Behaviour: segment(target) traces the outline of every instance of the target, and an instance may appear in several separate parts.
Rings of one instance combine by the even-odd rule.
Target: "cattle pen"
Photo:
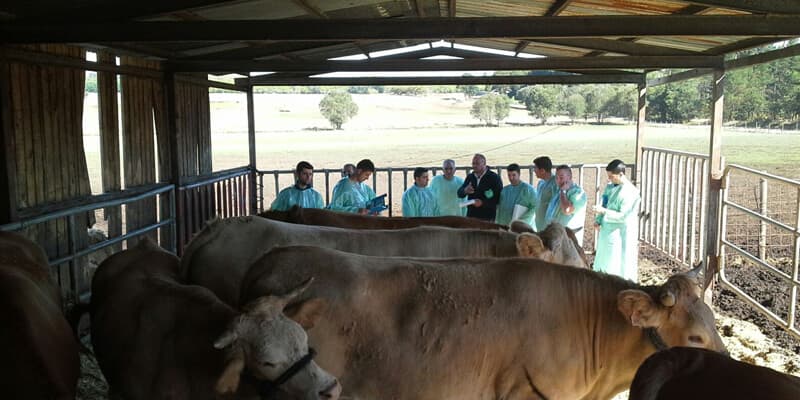
[[[271,3],[207,1],[112,3],[39,1],[9,1],[0,8],[0,122],[3,157],[0,166],[0,230],[18,231],[43,247],[67,308],[89,300],[93,257],[101,252],[115,253],[146,235],[180,256],[186,243],[211,219],[254,214],[266,208],[279,189],[291,183],[291,171],[256,164],[255,86],[464,85],[478,84],[537,85],[625,84],[637,89],[634,179],[641,192],[640,241],[683,267],[702,263],[707,286],[719,285],[778,326],[800,340],[800,182],[740,165],[725,163],[722,140],[726,72],[800,54],[800,45],[786,42],[800,35],[800,8],[793,1],[680,1],[609,2],[599,8],[593,1],[571,0],[496,1],[450,0],[332,2],[279,0]],[[701,77],[710,85],[708,153],[694,153],[648,146],[646,115],[648,88]],[[248,163],[234,169],[213,170],[209,101],[212,88],[244,93],[247,99]],[[91,195],[81,128],[86,71],[96,71],[101,149],[102,194]],[[391,216],[398,213],[400,194],[407,188],[411,167],[378,167],[370,186],[389,197]],[[605,182],[604,164],[573,164],[573,171],[594,205]],[[353,76],[362,73],[462,71],[455,76]],[[327,200],[339,171],[323,168],[317,172]],[[89,229],[102,220],[104,238],[93,240]],[[381,57],[381,52],[408,47],[417,51]],[[595,241],[591,230],[585,228],[586,250],[591,252]],[[522,178],[533,183],[532,165],[524,165]],[[496,50],[492,55],[470,51],[470,45]],[[493,75],[471,75],[469,71],[502,71]],[[347,73],[343,76],[320,77],[327,73]]]

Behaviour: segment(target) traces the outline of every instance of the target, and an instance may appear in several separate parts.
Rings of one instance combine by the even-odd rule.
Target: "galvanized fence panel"
[[[677,261],[687,265],[692,265],[703,258],[705,247],[704,231],[706,215],[706,201],[708,189],[708,175],[709,159],[707,155],[648,147],[644,147],[639,186],[642,199],[640,209],[640,240],[651,245]]]
[[[377,194],[387,194],[388,216],[401,216],[402,203],[402,195],[413,183],[413,171],[415,167],[390,167],[377,169],[368,182]],[[582,233],[584,237],[584,248],[593,249],[596,236],[592,227],[594,213],[591,209],[591,204],[599,204],[600,193],[606,183],[605,164],[571,164],[574,181],[583,187],[587,195],[587,208],[586,225]],[[269,209],[271,204],[281,189],[294,184],[294,170],[257,170],[256,198],[259,212]],[[326,204],[330,203],[333,188],[343,177],[340,170],[326,169],[319,169],[314,171],[314,181],[323,183],[314,187],[320,192]],[[535,186],[538,180],[535,175],[533,165],[520,165],[521,179]],[[456,167],[456,174],[464,179],[472,168],[467,166]],[[505,174],[505,167],[492,167],[493,171],[499,174],[503,178],[504,184],[508,184]],[[428,166],[433,177],[443,172],[441,166]]]
[[[48,254],[52,274],[60,287],[64,306],[89,301],[91,280],[97,263],[90,263],[92,256],[105,256],[116,249],[128,246],[128,241],[143,235],[156,235],[161,245],[175,252],[175,206],[174,185],[160,184],[128,189],[115,193],[90,196],[82,200],[80,205],[64,207],[57,207],[47,212],[12,223],[0,226],[1,231],[16,231],[32,239],[44,248],[51,247],[46,243],[41,243],[35,234],[46,225],[58,221],[65,221],[68,235],[68,247],[56,255]],[[99,217],[95,226],[102,228],[104,222],[101,213],[104,208],[120,207],[124,216],[129,205],[135,207],[137,202],[153,200],[164,207],[159,206],[155,221],[132,230],[123,225],[121,235],[81,245],[77,239],[82,235],[86,235],[86,227],[77,222],[85,213],[94,213]]]
[[[717,253],[720,257],[720,284],[737,295],[771,320],[800,339],[800,330],[797,325],[798,313],[798,293],[800,286],[798,271],[800,267],[800,182],[738,165],[730,165],[724,171],[723,182]]]
[[[190,240],[194,234],[202,230],[208,220],[218,217],[223,218],[247,215],[251,214],[249,198],[250,168],[245,166],[217,172],[209,175],[195,177],[181,185],[178,190],[177,205],[179,212],[178,221],[177,246],[178,254],[182,254],[183,249]]]

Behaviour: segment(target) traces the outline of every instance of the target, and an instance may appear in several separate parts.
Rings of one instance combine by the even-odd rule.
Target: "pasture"
[[[339,169],[343,163],[370,157],[378,167],[439,165],[444,158],[452,158],[461,166],[469,165],[473,153],[480,152],[485,154],[490,165],[504,166],[513,162],[528,164],[538,155],[550,155],[555,163],[605,163],[616,157],[633,163],[635,144],[635,125],[628,123],[598,125],[583,122],[569,125],[565,117],[556,118],[553,125],[541,125],[523,109],[515,108],[501,127],[483,127],[468,114],[473,100],[464,98],[459,92],[416,97],[382,94],[353,96],[359,107],[359,114],[339,131],[331,130],[327,121],[319,114],[318,104],[323,95],[303,94],[256,94],[257,166],[261,170],[292,169],[299,160],[308,160],[318,169]],[[727,161],[766,170],[786,177],[800,178],[800,133],[791,131],[751,132],[736,130],[723,130],[723,153]],[[244,94],[212,93],[211,114],[214,171],[244,165],[248,163],[245,100]],[[669,126],[647,125],[645,145],[703,153],[708,153],[708,126]],[[100,163],[96,97],[90,94],[86,99],[84,115],[85,146],[93,192],[100,193]]]

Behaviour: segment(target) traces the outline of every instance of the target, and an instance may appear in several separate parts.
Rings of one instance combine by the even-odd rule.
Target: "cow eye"
[[[692,335],[688,338],[691,343],[696,344],[703,344],[704,342],[703,338],[697,335]]]

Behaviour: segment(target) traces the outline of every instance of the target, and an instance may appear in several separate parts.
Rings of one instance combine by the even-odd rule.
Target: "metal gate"
[[[720,218],[718,222],[719,239],[716,245],[720,261],[719,281],[723,288],[728,289],[777,324],[800,339],[800,331],[797,326],[798,312],[798,291],[800,284],[797,273],[800,266],[800,182],[738,165],[726,166],[722,182]],[[770,290],[760,290],[752,285],[754,281]]]

